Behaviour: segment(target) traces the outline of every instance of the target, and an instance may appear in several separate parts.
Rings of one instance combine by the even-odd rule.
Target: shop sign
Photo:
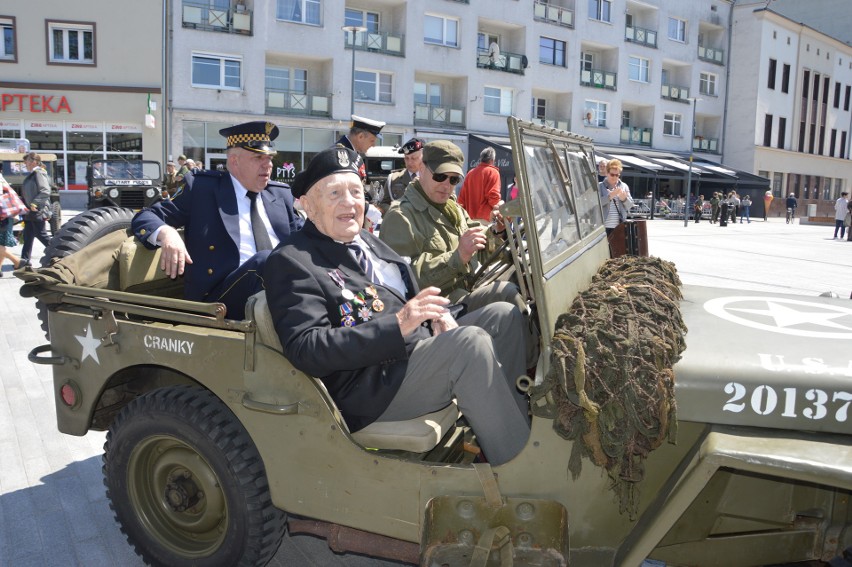
[[[0,129],[16,129],[14,130],[20,129],[21,125],[20,120],[0,120]]]
[[[67,123],[69,131],[86,132],[103,132],[103,123],[99,122],[69,122]]]
[[[7,93],[0,93],[0,111],[5,112],[15,111],[19,112],[40,113],[58,113],[63,112],[72,113],[71,109],[66,97],[62,96],[31,94]]]
[[[112,123],[107,123],[106,128],[107,132],[120,133],[142,133],[142,127],[138,124]]]
[[[25,129],[28,131],[32,130],[55,131],[63,131],[63,123],[55,121],[25,121]]]

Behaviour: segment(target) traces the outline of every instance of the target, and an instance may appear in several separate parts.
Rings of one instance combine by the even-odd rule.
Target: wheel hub
[[[169,475],[169,479],[165,486],[164,498],[170,508],[176,512],[184,512],[194,507],[200,502],[203,497],[203,493],[199,488],[192,478],[192,474],[188,471],[185,470]]]

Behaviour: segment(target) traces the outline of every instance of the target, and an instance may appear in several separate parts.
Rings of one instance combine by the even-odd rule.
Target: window
[[[565,67],[565,56],[566,46],[565,42],[541,36],[540,40],[539,61],[545,64]]]
[[[595,58],[594,53],[588,52],[582,52],[580,59],[581,70],[586,71],[590,71],[594,69]]]
[[[192,58],[192,86],[237,90],[241,89],[241,65],[242,61],[240,57],[200,53],[193,53]]]
[[[789,84],[791,68],[790,64],[784,64],[782,71],[782,85],[781,89],[783,93],[789,93]]]
[[[16,50],[16,38],[15,29],[16,21],[14,17],[0,17],[0,33],[2,33],[2,41],[0,44],[0,60],[17,61]]]
[[[835,89],[833,103],[833,108],[839,109],[840,107],[841,90],[841,86],[839,82],[835,82]]]
[[[415,82],[414,87],[414,100],[415,104],[429,104],[439,106],[442,104],[442,84],[432,83]]]
[[[779,117],[779,126],[777,140],[777,148],[783,149],[785,147],[786,129],[786,118],[782,117]]]
[[[669,17],[668,22],[668,38],[679,42],[686,43],[686,21],[678,18]]]
[[[631,125],[631,112],[623,109],[622,113],[621,126],[624,127],[629,128]]]
[[[844,111],[848,111],[850,106],[850,91],[852,91],[852,87],[848,86],[846,86],[845,92],[844,107]]]
[[[95,65],[95,23],[83,23],[47,21],[49,46],[49,63]]]
[[[629,77],[630,80],[646,83],[650,82],[649,75],[649,60],[641,57],[630,56],[628,61]]]
[[[374,71],[356,70],[355,75],[355,100],[360,101],[373,102],[392,103],[392,74],[384,73]]]
[[[307,94],[307,70],[303,69],[293,69],[277,67],[267,67],[265,71],[265,85],[266,89],[285,91],[291,91],[296,93]]]
[[[366,28],[366,31],[370,33],[379,33],[379,13],[369,12],[348,8],[345,9],[345,26],[354,26]]]
[[[769,58],[768,75],[768,80],[767,87],[773,90],[775,89],[776,81],[776,72],[777,62],[775,59]]]
[[[765,114],[765,118],[764,131],[763,146],[767,147],[771,147],[772,130],[773,120],[773,115],[769,114]]]
[[[424,17],[424,42],[454,47],[458,47],[458,20],[439,16],[426,14]]]
[[[699,80],[699,90],[701,94],[712,96],[717,96],[717,75],[711,73],[701,72]]]
[[[495,42],[499,46],[501,42],[499,37],[500,36],[484,32],[478,32],[477,37],[477,48],[481,50],[488,50],[491,44]]]
[[[589,0],[589,18],[606,22],[611,22],[611,6],[612,2],[609,0]]]
[[[321,25],[320,15],[321,13],[321,0],[277,0],[277,19],[291,22],[316,25]]]
[[[484,89],[484,112],[488,114],[496,114],[506,116],[512,115],[513,99],[513,93],[511,89],[505,89],[497,87],[486,87]]]
[[[829,157],[835,157],[835,150],[837,139],[837,129],[831,129],[830,139],[829,152]]]
[[[664,113],[663,131],[664,135],[681,136],[682,115],[677,113]]]
[[[608,104],[602,101],[586,100],[584,107],[584,124],[593,127],[605,128],[607,124]]]
[[[537,119],[542,120],[546,118],[546,114],[547,102],[545,98],[532,97],[531,119]]]

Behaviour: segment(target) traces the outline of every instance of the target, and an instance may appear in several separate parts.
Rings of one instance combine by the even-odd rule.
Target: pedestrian
[[[744,223],[743,222],[743,218],[744,216],[749,224],[750,222],[750,207],[752,203],[749,195],[745,195],[741,200],[740,209],[740,224]]]
[[[793,224],[794,222],[796,211],[798,204],[797,197],[791,192],[786,200],[787,218],[787,224]]]
[[[480,163],[474,168],[469,170],[458,198],[458,202],[468,213],[471,218],[486,226],[490,223],[492,212],[502,201],[500,193],[501,182],[499,169],[495,166],[496,152],[493,147],[485,147],[480,154]]]
[[[20,259],[8,249],[18,245],[13,233],[13,229],[17,215],[10,215],[0,221],[0,277],[3,277],[2,268],[2,264],[6,258],[12,261],[14,270],[20,267]],[[15,192],[2,176],[0,172],[0,191],[11,193]]]
[[[49,238],[46,231],[46,221],[50,215],[49,203],[50,195],[50,185],[47,172],[42,166],[42,160],[37,152],[28,152],[24,157],[24,165],[28,172],[22,184],[21,191],[21,196],[28,209],[24,217],[23,243],[21,255],[20,265],[25,266],[31,265],[31,254],[34,240],[38,239],[45,247],[49,244]]]
[[[773,196],[771,190],[767,190],[764,195],[764,221],[768,221],[768,215],[770,208],[772,202],[774,197]]]
[[[846,229],[844,223],[847,212],[847,208],[849,201],[847,198],[848,192],[843,191],[835,203],[835,218],[834,239],[838,239],[838,229],[840,232],[841,241],[844,237]]]
[[[696,224],[699,223],[702,213],[703,213],[704,199],[703,195],[699,195],[693,205],[693,211],[694,221]]]
[[[714,192],[710,200],[711,210],[711,224],[718,222],[720,210],[720,201],[721,201],[719,192]]]
[[[740,205],[740,200],[738,194],[734,191],[730,191],[728,197],[728,201],[730,217],[730,222],[735,224],[737,215],[738,209]]]

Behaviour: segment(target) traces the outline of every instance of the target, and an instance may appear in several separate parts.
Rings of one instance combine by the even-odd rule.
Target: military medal
[[[383,311],[384,305],[382,301],[378,298],[378,294],[377,290],[375,286],[371,285],[364,290],[373,298],[371,305],[373,311],[377,313]]]
[[[359,317],[365,322],[371,319],[372,315],[372,312],[368,307],[364,306],[360,308],[359,307],[358,313]]]
[[[372,310],[377,313],[381,312],[384,308],[384,305],[382,301],[377,298],[373,300],[372,305]]]
[[[348,303],[339,306],[339,311],[341,315],[341,327],[351,327],[355,325],[356,321],[352,314],[352,306]]]
[[[351,301],[355,299],[355,295],[351,290],[344,288],[343,288],[341,292],[342,297],[348,301]]]

